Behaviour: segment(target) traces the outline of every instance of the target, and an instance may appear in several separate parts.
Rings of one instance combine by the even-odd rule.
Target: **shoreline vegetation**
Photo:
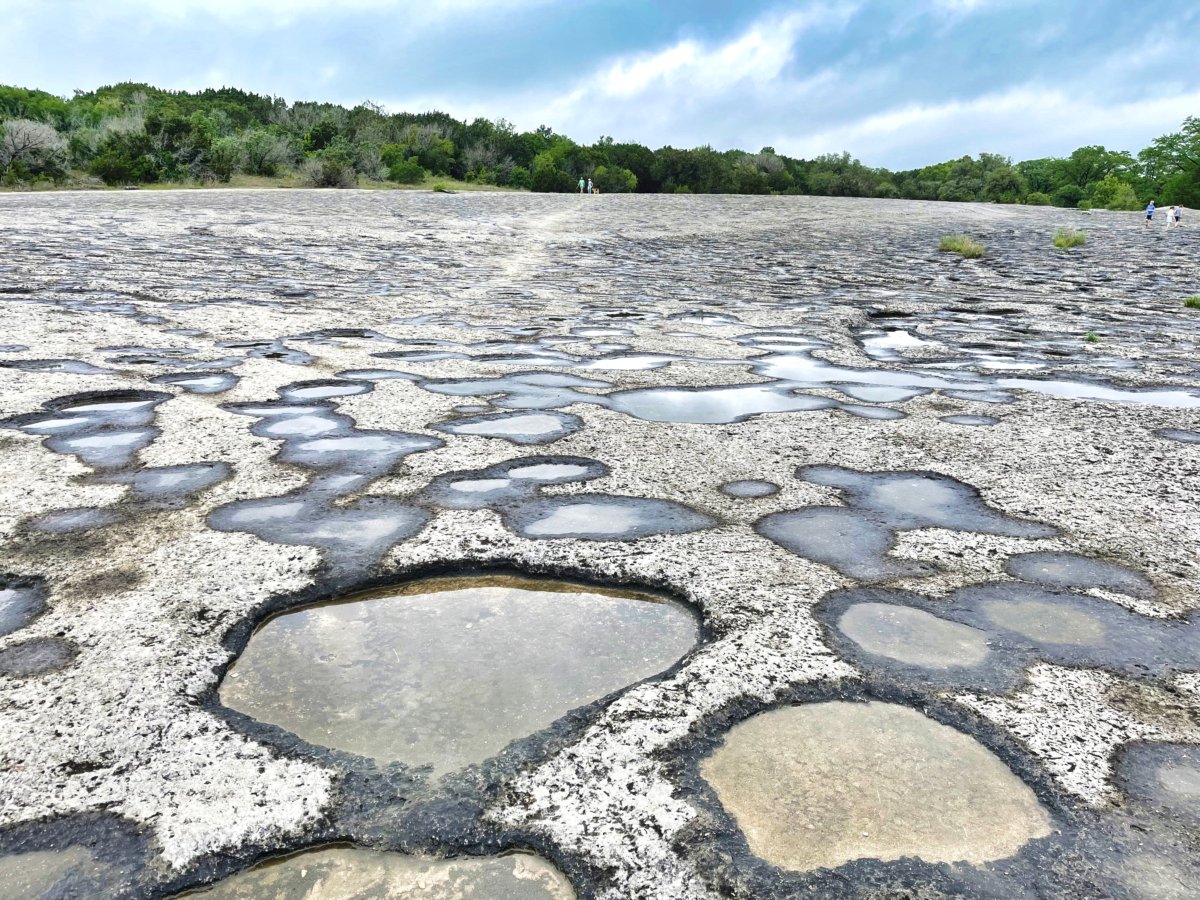
[[[192,92],[162,90],[146,84],[124,83],[61,97],[40,90],[0,85],[0,190],[241,187],[280,188],[325,187],[379,189],[576,191],[579,178],[591,179],[601,193],[690,193],[779,194],[992,202],[1086,209],[1135,210],[1150,201],[1200,208],[1200,117],[1187,117],[1179,131],[1159,137],[1137,154],[1094,146],[1081,147],[1067,157],[1020,161],[989,152],[900,172],[866,166],[846,152],[796,160],[765,146],[759,151],[659,148],[605,138],[583,146],[545,126],[521,133],[503,119],[460,121],[442,112],[392,113],[370,102],[350,108],[330,103],[292,102],[226,87]]]

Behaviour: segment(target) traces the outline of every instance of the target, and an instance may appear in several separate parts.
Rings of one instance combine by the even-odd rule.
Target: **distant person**
[[[1166,227],[1169,229],[1175,227],[1175,217],[1176,207],[1172,206],[1168,208],[1166,215]]]
[[[1174,218],[1176,227],[1181,227],[1182,223],[1182,215],[1184,208],[1182,205],[1177,205],[1175,208]]]
[[[590,177],[587,181],[587,191],[589,194],[593,193],[593,182]]]
[[[585,179],[581,176],[578,182],[578,190],[581,195],[585,192]]]
[[[1156,208],[1154,200],[1151,200],[1145,210],[1145,226],[1148,227],[1151,225]]]

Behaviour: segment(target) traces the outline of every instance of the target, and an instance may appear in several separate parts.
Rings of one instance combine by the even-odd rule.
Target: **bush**
[[[1195,295],[1185,299],[1183,305],[1187,308],[1196,309],[1200,309],[1200,295]]]
[[[143,132],[111,132],[100,144],[97,154],[89,166],[89,172],[103,180],[106,184],[115,185],[158,182],[162,177],[165,170],[150,136]]]
[[[1133,188],[1127,184],[1122,184],[1106,206],[1110,210],[1127,211],[1139,210],[1142,206]]]
[[[595,171],[593,176],[594,186],[604,193],[631,193],[636,191],[637,183],[637,177],[633,172],[625,168],[615,166],[611,167],[600,166]]]
[[[1064,229],[1060,228],[1055,233],[1053,240],[1054,247],[1064,250],[1068,250],[1072,248],[1086,244],[1087,240],[1087,236],[1084,232],[1072,229]]]
[[[1083,190],[1074,184],[1067,184],[1056,189],[1051,196],[1053,205],[1063,208],[1072,208],[1077,206],[1079,202],[1085,198],[1085,194]]]
[[[423,182],[429,174],[420,164],[415,157],[394,162],[389,166],[387,176],[389,180],[402,184],[417,184]]]
[[[984,254],[984,246],[966,235],[943,236],[939,245],[939,251],[960,253],[964,258],[978,258]]]
[[[207,153],[207,166],[217,180],[223,183],[229,182],[234,172],[238,169],[241,158],[241,151],[238,139],[233,137],[228,137],[215,140]]]
[[[11,119],[0,124],[0,173],[4,173],[14,179],[25,177],[46,177],[57,181],[66,177],[67,143],[51,125],[27,119]]]
[[[536,168],[531,181],[531,189],[536,192],[570,193],[576,190],[576,182],[568,173],[556,167],[543,165]]]
[[[328,156],[323,155],[307,159],[301,167],[300,176],[302,186],[317,188],[354,188],[357,182],[353,166],[334,155]]]
[[[532,174],[528,169],[522,166],[514,166],[509,176],[509,184],[513,187],[527,190],[531,188],[532,184]]]
[[[1038,206],[1049,206],[1053,204],[1051,198],[1048,194],[1041,192],[1032,192],[1027,197],[1026,201],[1027,205]]]
[[[1085,341],[1089,343],[1098,343],[1100,340],[1100,336],[1094,331],[1088,331],[1085,336]]]
[[[1077,204],[1077,208],[1084,211],[1090,211],[1093,207],[1093,203],[1088,200],[1082,200]]]
[[[238,166],[244,174],[272,177],[278,175],[281,169],[294,162],[299,150],[290,139],[285,136],[263,129],[248,130],[237,136],[236,140],[239,155]]]

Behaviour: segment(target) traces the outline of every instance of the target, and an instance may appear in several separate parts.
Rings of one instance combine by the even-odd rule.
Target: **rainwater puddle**
[[[994,417],[977,415],[970,415],[962,414],[960,415],[951,415],[940,417],[940,421],[950,424],[964,426],[983,427],[992,426],[999,423],[1000,420]]]
[[[1158,436],[1171,440],[1184,443],[1200,444],[1200,432],[1191,431],[1179,429],[1160,429],[1153,432]]]
[[[170,394],[144,391],[119,391],[103,393],[86,393],[57,398],[44,404],[45,411],[12,417],[3,423],[6,427],[15,427],[27,433],[46,436],[45,445],[54,452],[73,455],[86,465],[100,469],[121,468],[132,464],[138,452],[154,441],[160,431],[152,425],[156,405],[172,398]]]
[[[110,867],[98,861],[83,847],[71,846],[61,850],[35,851],[0,857],[0,900],[52,900],[101,896],[100,886],[112,876]]]
[[[296,383],[279,390],[279,395],[285,402],[301,402],[362,394],[372,391],[372,385],[368,382],[358,382],[350,380],[340,381],[317,381]]]
[[[838,619],[837,627],[865,651],[903,664],[932,669],[975,666],[984,661],[988,655],[987,634],[976,629],[944,620],[922,610],[885,603],[860,603],[852,606]]]
[[[1153,598],[1156,593],[1153,584],[1138,572],[1121,565],[1070,553],[1044,551],[1015,555],[1009,558],[1005,566],[1006,572],[1014,577],[1049,588],[1072,589],[1102,588],[1140,598]]]
[[[758,715],[732,728],[721,747],[701,763],[701,773],[745,835],[751,852],[775,866],[800,871],[839,866],[855,859],[895,860],[912,855],[931,863],[964,861],[978,864],[1011,856],[1029,841],[1050,835],[1050,820],[1031,790],[986,748],[968,736],[905,707],[884,703],[829,702],[781,709]]]
[[[568,414],[547,411],[536,413],[500,414],[469,417],[431,426],[436,430],[457,435],[502,438],[521,445],[547,444],[564,437],[580,429],[584,423],[579,417]]]
[[[110,510],[96,508],[83,507],[52,511],[29,521],[29,527],[35,530],[48,533],[68,533],[94,529],[114,524],[120,520],[120,515]]]
[[[569,711],[667,669],[698,641],[697,621],[683,606],[641,594],[589,588],[559,582],[501,577],[430,580],[330,605],[315,606],[280,615],[259,628],[222,683],[219,697],[226,706],[293,732],[313,744],[332,747],[380,760],[430,766],[438,776],[493,757],[512,742],[542,730]]]
[[[522,537],[538,539],[569,538],[592,540],[630,540],[656,535],[681,534],[708,528],[715,524],[714,519],[673,501],[635,497],[594,494],[571,497],[565,496],[545,497],[529,501],[503,513],[505,525]]]
[[[738,480],[725,483],[720,486],[719,490],[726,495],[740,499],[750,499],[767,497],[778,493],[779,487],[772,482],[757,480]]]
[[[444,860],[349,848],[313,850],[282,859],[269,861],[231,877],[196,895],[216,900],[385,900],[408,898],[423,900],[573,900],[576,896],[569,882],[558,870],[540,858],[530,854],[520,853],[497,857],[462,857]]]
[[[0,675],[21,678],[28,677],[63,668],[73,661],[77,653],[73,644],[61,638],[38,638],[11,645],[0,651]]]
[[[759,414],[820,410],[838,406],[829,399],[791,393],[787,388],[776,385],[736,385],[701,388],[655,388],[620,391],[608,395],[606,405],[616,411],[647,421],[704,424],[727,424],[742,421]]]
[[[898,530],[934,527],[1018,537],[1049,537],[1057,532],[1048,526],[1013,518],[989,507],[971,486],[946,476],[917,472],[863,473],[835,466],[806,466],[796,472],[802,480],[839,489],[845,493],[847,507],[817,506],[768,514],[754,525],[758,532],[796,555],[830,566],[845,575],[865,582],[933,574],[933,566],[889,556]]]
[[[26,579],[8,579],[0,576],[0,636],[8,635],[28,625],[46,609],[45,590],[39,582]]]
[[[239,381],[237,376],[227,373],[200,374],[190,373],[180,373],[160,376],[151,379],[152,383],[175,385],[190,393],[199,394],[212,394],[219,393],[232,389]]]
[[[890,558],[888,554],[894,543],[894,530],[859,511],[842,507],[810,507],[801,510],[773,513],[759,520],[755,527],[759,533],[794,554],[831,567],[849,577],[864,581],[876,581],[933,574],[933,568],[911,561]]]

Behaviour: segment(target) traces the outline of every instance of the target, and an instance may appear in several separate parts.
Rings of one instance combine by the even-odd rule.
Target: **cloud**
[[[1021,158],[1046,155],[1045,146],[1074,147],[1107,141],[1114,149],[1139,150],[1166,127],[1174,127],[1200,106],[1200,90],[1116,103],[1084,98],[1065,90],[1048,90],[1039,84],[1027,84],[1003,92],[937,104],[907,104],[817,133],[781,140],[781,148],[802,156],[812,156],[840,147],[884,159],[903,159],[905,164],[915,166],[957,156],[989,151]]]

